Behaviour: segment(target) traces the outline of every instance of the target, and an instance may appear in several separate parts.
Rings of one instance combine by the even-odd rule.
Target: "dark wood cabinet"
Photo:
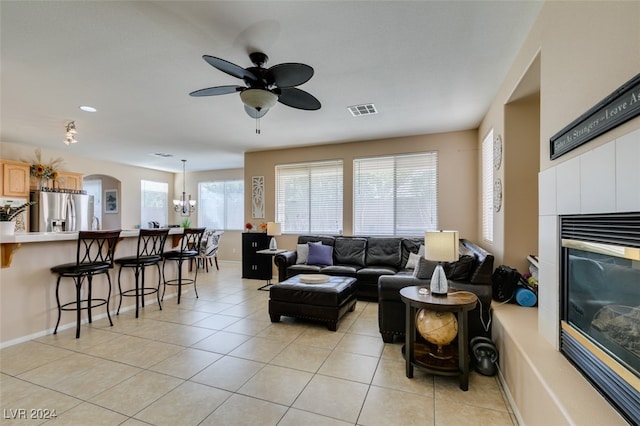
[[[268,249],[270,237],[265,233],[243,233],[242,238],[242,277],[250,279],[270,280],[272,277],[272,256],[256,254],[258,250]]]

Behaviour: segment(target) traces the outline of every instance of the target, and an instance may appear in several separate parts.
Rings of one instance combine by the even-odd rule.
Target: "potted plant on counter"
[[[8,203],[4,204],[4,206],[0,208],[0,235],[13,235],[15,232],[15,222],[12,220],[18,215],[25,211],[31,205],[35,204],[35,202],[29,202],[18,206],[14,206]]]

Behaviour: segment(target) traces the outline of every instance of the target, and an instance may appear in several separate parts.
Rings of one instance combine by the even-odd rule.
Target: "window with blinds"
[[[488,242],[493,242],[493,179],[493,130],[491,130],[482,142],[482,235],[484,240]]]
[[[424,152],[426,153],[354,159],[354,235],[366,235],[385,236],[389,235],[406,236],[424,235],[425,230],[438,230],[438,152]]]
[[[305,234],[327,234],[338,235],[342,233],[343,213],[343,160],[328,161],[280,165],[276,165],[276,221],[281,223],[282,233]]]
[[[198,185],[198,226],[218,230],[242,230],[244,227],[244,180],[231,180],[229,181],[220,181],[200,182]]]
[[[168,224],[168,183],[164,182],[158,182],[145,180],[141,180],[141,221],[140,225],[143,229],[149,227],[149,222],[153,221],[157,222],[163,227]]]

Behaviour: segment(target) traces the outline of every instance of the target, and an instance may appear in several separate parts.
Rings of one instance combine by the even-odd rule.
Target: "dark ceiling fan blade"
[[[317,110],[321,108],[321,103],[313,96],[307,92],[296,88],[283,88],[277,101],[283,104],[294,108],[306,110]]]
[[[222,59],[215,57],[207,55],[203,55],[203,59],[208,63],[214,67],[228,74],[241,79],[248,79],[254,81],[256,80],[256,76],[252,73],[241,67],[237,65]]]
[[[248,115],[253,118],[256,119],[263,117],[270,110],[268,109],[263,109],[259,111],[254,108],[250,107],[249,107],[245,105],[244,108]]]
[[[227,86],[220,86],[202,89],[194,91],[189,94],[191,96],[198,97],[220,95],[234,93],[242,91],[246,87],[234,85],[229,85]]]
[[[288,88],[300,85],[308,81],[313,76],[314,72],[313,68],[308,65],[300,63],[282,63],[269,68],[269,72],[273,78],[276,85],[281,88]]]

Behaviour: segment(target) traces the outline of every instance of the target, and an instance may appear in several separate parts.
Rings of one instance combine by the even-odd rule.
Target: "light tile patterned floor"
[[[0,350],[0,400],[3,424],[49,423],[29,416],[47,412],[30,410],[55,410],[56,417],[51,423],[62,425],[224,425],[517,425],[496,378],[471,373],[469,392],[459,390],[457,377],[433,377],[416,368],[413,379],[406,379],[400,343],[384,344],[378,332],[376,303],[358,301],[355,312],[348,313],[335,332],[328,331],[324,325],[283,317],[281,323],[271,324],[268,313],[268,292],[256,290],[265,282],[241,279],[240,264],[232,262],[220,262],[221,271],[200,272],[198,276],[198,300],[192,288],[187,287],[179,306],[174,298],[166,298],[161,311],[151,297],[137,320],[132,309],[113,317],[113,328],[104,318],[83,326],[80,339],[75,339],[74,328]],[[23,408],[28,421],[13,418],[22,414]],[[62,322],[72,321],[72,313],[67,313]],[[116,306],[118,297],[112,297],[112,306]]]

